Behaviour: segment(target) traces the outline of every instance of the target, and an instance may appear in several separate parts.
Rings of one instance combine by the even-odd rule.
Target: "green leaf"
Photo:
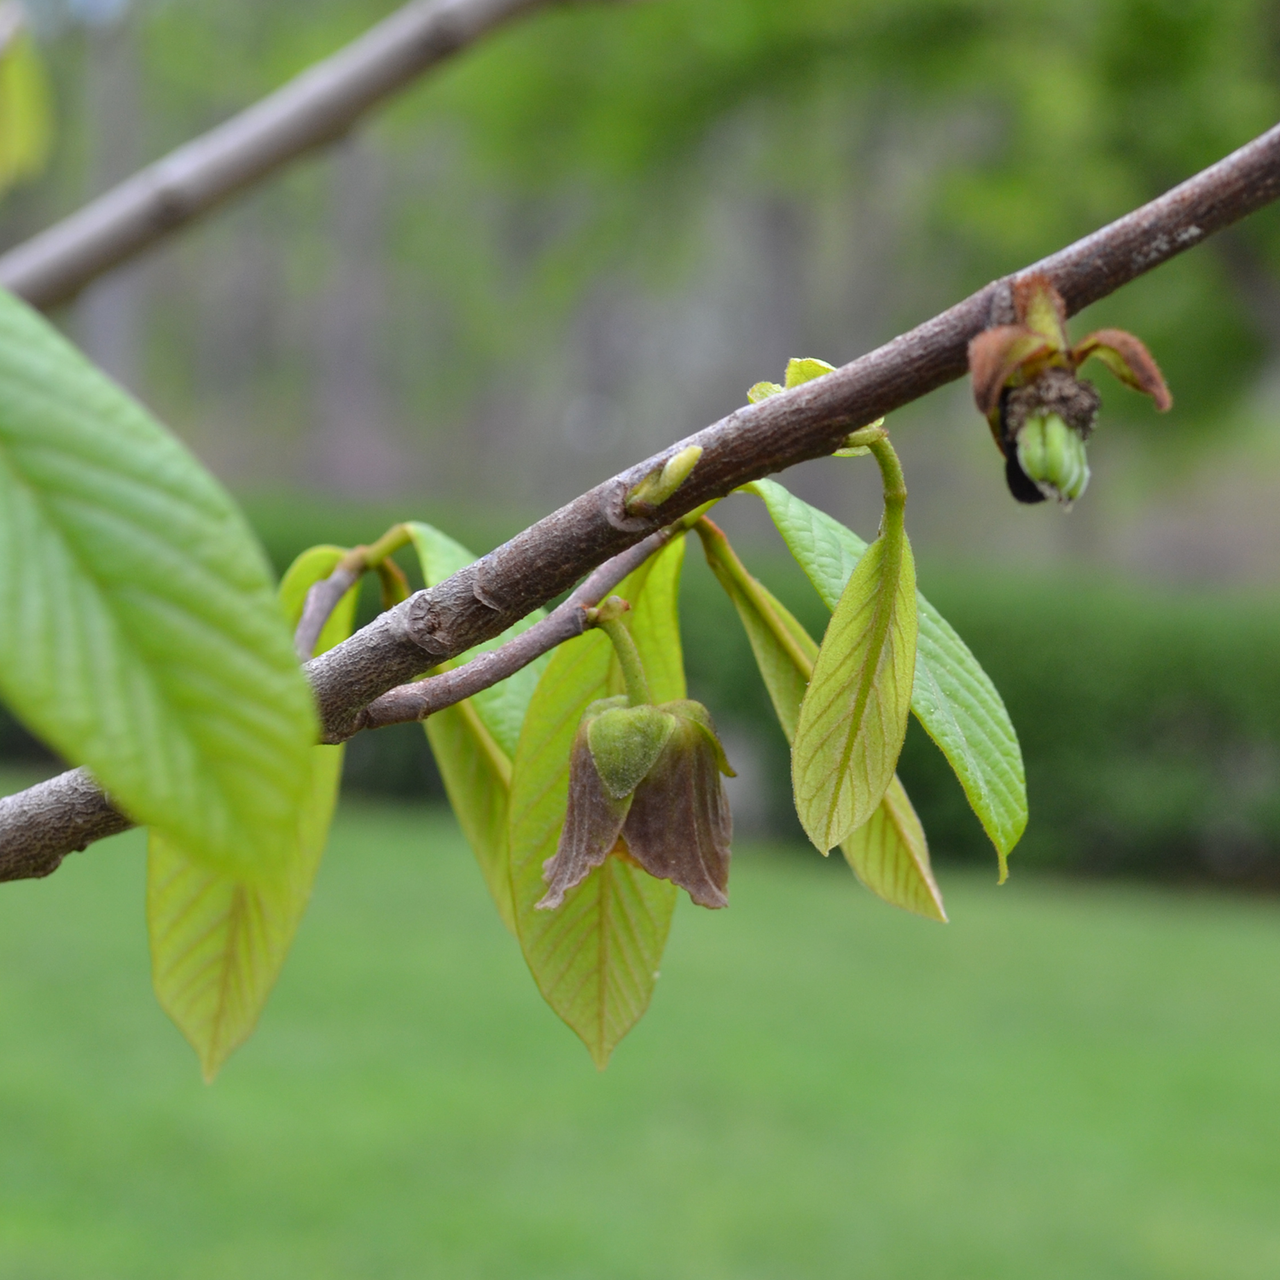
[[[296,834],[276,876],[249,881],[211,871],[161,834],[151,833],[148,854],[147,915],[151,944],[153,984],[160,1003],[198,1053],[206,1080],[212,1080],[231,1053],[249,1037],[278,978],[310,896],[337,799],[344,748],[320,745],[311,748],[309,792],[298,819]],[[286,575],[279,592],[289,624],[296,626],[308,587],[331,573],[346,549],[318,546],[300,555]],[[334,610],[315,649],[322,653],[350,635],[358,589],[353,587]]]
[[[957,633],[923,597],[918,598],[918,636],[912,710],[951,764],[971,805],[999,853],[1002,881],[1007,873],[1005,859],[1025,830],[1027,815],[1025,776],[1017,735],[995,686]],[[833,608],[867,546],[859,537],[831,517],[799,499],[775,482],[761,479],[745,487],[763,499],[779,532],[828,608]]]
[[[52,114],[47,80],[43,65],[32,41],[26,33],[20,33],[12,38],[0,57],[0,194],[16,183],[37,176],[45,166],[52,138]]]
[[[819,649],[800,622],[757,580],[747,572],[721,533],[710,533],[705,524],[698,526],[710,565],[736,607],[788,744],[793,741],[802,701]],[[841,844],[848,864],[867,887],[891,904],[943,922],[946,917],[941,895],[932,874],[925,833],[896,774],[875,814]]]
[[[788,363],[785,374],[785,388],[790,389],[835,371],[835,367],[825,361],[814,358],[791,358]]]
[[[540,680],[528,712],[514,762],[510,807],[511,876],[518,934],[528,965],[546,1001],[585,1043],[598,1067],[604,1068],[615,1046],[640,1018],[650,1002],[676,899],[676,887],[612,856],[566,894],[561,907],[537,912],[534,904],[544,895],[543,863],[555,853],[568,802],[570,750],[587,705],[621,688],[621,676],[609,640],[595,630],[559,647]],[[617,592],[634,606],[629,622],[656,698],[665,702],[684,696],[684,679],[675,602],[684,543],[682,539],[665,548],[619,586]]]
[[[792,773],[797,812],[809,837],[824,854],[872,817],[891,782],[904,739],[911,700],[917,631],[914,563],[907,538],[899,529],[895,538],[886,533],[870,546],[855,568],[830,620],[802,706],[793,747]]]
[[[508,798],[514,754],[528,705],[548,660],[544,656],[499,684],[428,718],[424,727],[454,813],[476,858],[504,925],[514,934],[515,925],[508,860]],[[408,526],[427,585],[433,587],[477,559],[467,548],[430,525],[414,521]],[[546,615],[539,609],[497,637],[445,666],[459,666],[480,652],[497,647]]]
[[[947,918],[940,890],[933,875],[924,830],[902,784],[895,774],[880,805],[867,823],[853,831],[842,843],[842,853],[860,881],[884,900],[932,920],[945,923]]]
[[[511,760],[487,728],[470,699],[429,716],[424,727],[448,797],[462,832],[472,850],[504,925],[514,934],[515,926],[508,861],[508,799],[512,770]]]
[[[84,764],[133,820],[151,826],[217,871],[264,875],[291,837],[309,777],[317,726],[311,693],[293,654],[264,556],[234,502],[200,464],[139,405],[85,361],[44,319],[10,295],[0,294],[0,694],[31,728],[70,761]]]

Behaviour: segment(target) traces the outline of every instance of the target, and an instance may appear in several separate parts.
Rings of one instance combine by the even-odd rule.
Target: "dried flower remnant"
[[[542,910],[560,907],[565,895],[611,855],[630,860],[651,875],[683,887],[695,903],[710,908],[726,907],[732,823],[720,775],[733,775],[705,706],[689,700],[631,707],[626,695],[597,701],[587,708],[572,747],[568,809],[556,854],[543,865],[548,892],[536,905]]]
[[[1089,359],[1096,356],[1126,385],[1151,396],[1160,412],[1169,409],[1173,402],[1158,366],[1143,343],[1133,335],[1118,329],[1099,329],[1072,347],[1067,335],[1063,300],[1046,276],[1036,274],[1015,281],[1013,299],[1017,323],[988,329],[970,342],[968,354],[975,401],[988,420],[997,445],[1006,460],[1006,480],[1015,499],[1030,504],[1054,498],[1068,506],[1083,493],[1089,478],[1085,444],[1095,425],[1100,399],[1092,383],[1078,378],[1077,371]]]

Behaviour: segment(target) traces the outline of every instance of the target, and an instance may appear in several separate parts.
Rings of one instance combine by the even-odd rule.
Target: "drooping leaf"
[[[760,582],[749,574],[718,529],[713,534],[705,523],[697,527],[714,573],[736,607],[787,742],[792,743],[804,694],[819,648],[796,618]],[[846,860],[862,882],[886,902],[936,920],[946,921],[942,897],[932,873],[925,833],[896,774],[875,814],[841,844]]]
[[[289,843],[309,777],[317,730],[313,701],[279,612],[265,557],[233,501],[203,467],[138,404],[84,360],[44,319],[10,295],[0,294],[0,694],[30,728],[68,759],[86,765],[132,819],[151,826],[215,870],[241,875],[268,874],[271,862]]]
[[[309,794],[299,816],[296,835],[275,876],[248,881],[209,870],[164,836],[151,833],[148,855],[147,914],[151,945],[153,984],[160,1003],[198,1053],[206,1080],[212,1080],[231,1053],[249,1037],[277,980],[310,897],[337,798],[344,748],[321,745],[312,748]],[[279,600],[290,625],[297,626],[308,587],[331,573],[346,549],[326,546],[313,548],[299,556],[282,581]],[[357,591],[354,587],[338,602],[314,650],[320,654],[346,638],[352,627]]]
[[[963,641],[934,607],[921,596],[918,600],[918,637],[912,708],[923,727],[944,754],[961,783],[968,800],[999,854],[1002,880],[1006,874],[1005,859],[1021,837],[1028,819],[1024,768],[1017,736],[997,689]],[[833,608],[867,545],[858,536],[831,517],[799,499],[774,481],[760,480],[746,487],[763,499],[780,534],[828,608]]]
[[[933,875],[924,830],[901,782],[895,774],[880,805],[867,823],[853,831],[842,843],[842,850],[848,863],[863,884],[885,900],[927,918],[944,923],[947,919],[940,890]]]
[[[905,736],[914,672],[916,640],[916,601],[914,563],[906,535],[899,530],[895,538],[887,533],[870,546],[855,568],[828,625],[801,709],[792,752],[792,778],[798,815],[810,839],[824,854],[871,818],[891,782]]]
[[[513,757],[528,704],[548,659],[542,658],[495,686],[428,717],[424,727],[453,810],[478,863],[505,926],[515,933],[508,861],[508,801]],[[436,585],[477,559],[466,548],[430,525],[416,522],[408,525],[427,586]],[[445,666],[460,665],[481,651],[495,648],[546,615],[540,609],[505,632]]]
[[[655,879],[630,862],[612,855],[567,893],[561,906],[542,912],[534,907],[546,891],[542,865],[555,854],[568,800],[570,751],[582,717],[589,703],[621,690],[622,679],[608,639],[594,630],[557,648],[542,676],[529,709],[514,761],[510,806],[511,877],[518,935],[533,977],[550,1006],[580,1036],[599,1068],[605,1066],[615,1046],[642,1016],[651,998],[677,895],[673,884]],[[685,695],[675,599],[684,544],[678,540],[647,562],[616,589],[633,607],[629,623],[656,699],[667,702]]]
[[[695,527],[702,539],[710,567],[733,603],[742,623],[766,688],[787,741],[793,742],[801,704],[818,654],[818,646],[798,620],[757,580],[748,573],[722,533],[707,523]]]

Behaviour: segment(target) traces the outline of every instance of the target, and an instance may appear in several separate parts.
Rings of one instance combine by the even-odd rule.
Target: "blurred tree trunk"
[[[135,171],[143,159],[142,124],[139,97],[140,70],[134,19],[127,15],[117,21],[89,28],[85,52],[84,121],[87,157],[88,196],[96,195]],[[78,340],[90,358],[124,386],[136,392],[141,390],[143,331],[146,297],[146,264],[138,263],[119,268],[86,289],[75,304],[74,326]]]
[[[317,309],[315,333],[316,478],[328,490],[354,496],[376,496],[404,490],[406,458],[391,433],[384,384],[382,331],[386,317],[384,221],[385,179],[383,158],[367,136],[356,134],[336,146],[331,163],[330,226],[331,263]]]

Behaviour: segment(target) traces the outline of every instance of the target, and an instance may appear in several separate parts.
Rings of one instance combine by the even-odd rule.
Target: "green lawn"
[[[143,846],[134,834],[74,858],[51,880],[2,887],[0,914],[0,1278],[30,1280],[454,1277],[683,1278],[907,1277],[934,1280],[1275,1277],[1280,1274],[1280,903],[1018,878],[1003,890],[968,873],[943,877],[954,923],[944,928],[900,915],[870,899],[841,868],[789,852],[743,849],[734,868],[732,911],[712,914],[681,904],[654,1007],[603,1075],[540,1000],[449,820],[425,810],[354,809],[338,827],[302,937],[258,1034],[208,1089],[190,1052],[150,998],[142,912]]]

